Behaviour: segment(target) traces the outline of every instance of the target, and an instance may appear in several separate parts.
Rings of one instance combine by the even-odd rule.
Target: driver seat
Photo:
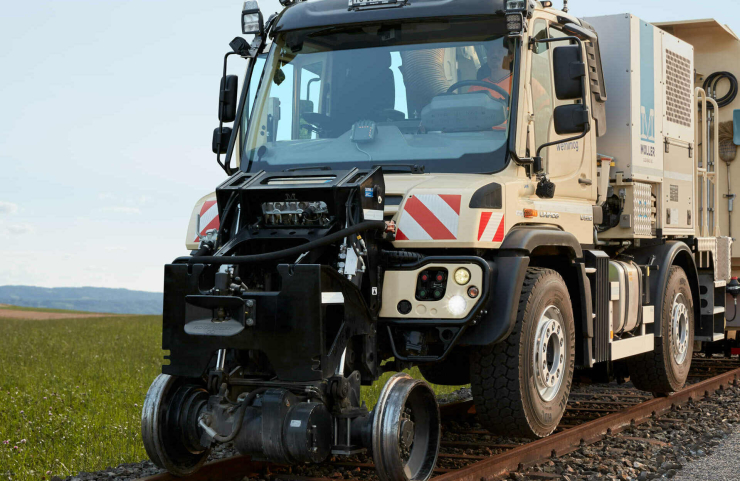
[[[337,130],[341,133],[348,131],[354,123],[360,120],[379,120],[379,114],[386,110],[392,110],[395,106],[395,81],[391,66],[391,56],[389,52],[384,52],[373,49],[368,49],[364,51],[352,51],[351,55],[346,55],[344,59],[337,58],[340,73],[334,93],[330,117],[334,120],[333,125],[333,130]]]

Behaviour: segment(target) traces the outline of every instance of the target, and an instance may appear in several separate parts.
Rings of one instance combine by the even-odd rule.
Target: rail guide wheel
[[[209,394],[203,387],[190,384],[170,375],[159,374],[150,387],[144,402],[141,425],[143,443],[150,459],[158,466],[177,476],[187,476],[198,470],[207,459],[210,449],[202,447],[199,442],[200,436],[197,426],[197,417],[208,400]]]
[[[398,373],[390,378],[384,387],[375,408],[372,426],[372,453],[378,476],[382,481],[424,481],[429,479],[433,473],[440,445],[440,416],[435,394],[427,383],[421,380],[411,378],[408,374]]]

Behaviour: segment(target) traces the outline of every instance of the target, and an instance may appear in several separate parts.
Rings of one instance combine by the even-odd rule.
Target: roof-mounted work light
[[[253,34],[262,36],[264,32],[264,23],[262,14],[260,10],[258,2],[255,0],[246,0],[244,4],[242,12],[242,30],[243,34]]]
[[[529,12],[529,0],[507,0],[505,5],[506,7],[505,15],[507,28],[510,37],[521,36],[523,31],[525,30],[525,20],[528,16]]]

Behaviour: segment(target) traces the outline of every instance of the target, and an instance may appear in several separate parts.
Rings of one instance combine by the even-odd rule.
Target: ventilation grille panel
[[[691,60],[670,50],[666,50],[666,116],[667,120],[685,127],[691,127],[692,91],[692,81]]]

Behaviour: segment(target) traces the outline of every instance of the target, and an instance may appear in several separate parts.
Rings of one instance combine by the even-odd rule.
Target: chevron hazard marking
[[[208,231],[219,228],[220,222],[218,212],[217,201],[206,201],[203,205],[200,212],[200,225],[201,231],[193,242],[199,242],[201,237],[204,237]]]
[[[502,242],[504,238],[504,214],[499,212],[482,212],[479,226],[478,241],[481,242]]]
[[[423,194],[409,197],[404,206],[404,211],[398,227],[397,240],[453,240],[457,239],[459,224],[461,195],[447,195]]]

